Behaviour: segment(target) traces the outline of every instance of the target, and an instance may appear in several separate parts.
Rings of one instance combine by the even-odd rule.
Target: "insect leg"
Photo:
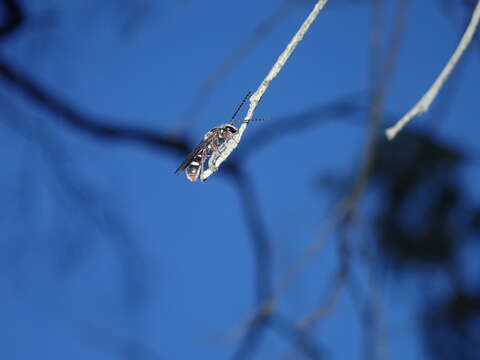
[[[200,170],[199,176],[201,181],[204,181],[203,178],[204,167],[206,156],[207,158],[208,148],[205,148],[202,152],[201,160],[200,163],[200,167],[199,172]]]

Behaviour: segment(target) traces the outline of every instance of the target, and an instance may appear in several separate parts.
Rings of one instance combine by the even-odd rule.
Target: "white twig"
[[[243,122],[234,136],[235,140],[235,145],[228,149],[228,155],[217,158],[215,164],[215,170],[206,169],[204,172],[204,177],[205,179],[212,174],[236,147],[248,125],[249,121],[253,116],[253,114],[261,98],[269,86],[271,81],[278,75],[288,59],[311,25],[328,0],[318,0],[316,4],[308,16],[295,35],[294,35],[269,72],[256,91],[251,96],[248,110]]]
[[[442,71],[430,88],[415,105],[412,109],[408,112],[393,126],[389,128],[385,132],[388,139],[391,140],[396,136],[411,119],[427,111],[433,101],[436,97],[441,88],[455,67],[465,50],[469,45],[478,25],[480,18],[480,0],[479,0],[473,12],[471,20],[455,51]]]

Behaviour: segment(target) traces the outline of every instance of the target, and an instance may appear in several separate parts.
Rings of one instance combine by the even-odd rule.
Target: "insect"
[[[223,124],[210,130],[205,134],[203,139],[191,152],[175,171],[178,174],[185,170],[186,178],[192,182],[200,178],[201,181],[205,181],[211,174],[217,171],[218,167],[230,154],[237,146],[241,136],[239,130],[232,124],[239,121],[235,117],[252,93],[250,91],[244,98],[233,114],[229,123]],[[262,119],[252,119],[247,121],[258,120],[264,120]]]

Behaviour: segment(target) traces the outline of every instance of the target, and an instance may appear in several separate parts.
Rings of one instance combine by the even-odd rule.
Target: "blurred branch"
[[[233,356],[234,360],[246,359],[251,356],[259,344],[259,338],[264,331],[267,324],[271,329],[295,347],[297,351],[304,354],[309,359],[315,360],[323,358],[321,350],[315,342],[306,331],[302,331],[292,324],[285,318],[279,314],[276,314],[269,317],[256,318],[254,322],[250,324],[250,327],[240,344],[240,346]]]
[[[369,119],[369,127],[362,161],[356,178],[348,195],[341,200],[334,209],[319,237],[310,247],[301,259],[292,265],[284,279],[283,288],[288,286],[303,265],[315,255],[322,247],[331,231],[340,225],[339,263],[330,289],[317,307],[312,311],[297,321],[297,328],[304,330],[309,327],[332,311],[340,298],[342,288],[349,275],[350,263],[350,242],[346,234],[356,217],[356,211],[359,202],[366,189],[378,147],[378,135],[383,115],[383,110],[386,94],[394,69],[395,61],[401,42],[409,1],[400,0],[395,19],[393,33],[384,57],[381,56],[381,35],[383,31],[383,0],[376,0],[372,6],[373,16],[370,42],[371,64],[370,68],[371,82],[371,99]]]
[[[181,153],[187,153],[190,147],[186,140],[174,138],[164,134],[150,130],[117,125],[113,125],[116,121],[95,119],[84,114],[78,109],[57,97],[23,73],[10,64],[4,59],[0,59],[0,77],[18,89],[24,96],[40,105],[53,114],[60,120],[69,125],[88,134],[107,140],[128,140]]]
[[[232,169],[230,173],[233,175],[232,181],[237,185],[241,204],[248,227],[251,231],[252,237],[252,246],[255,257],[256,291],[257,304],[261,303],[267,297],[271,290],[271,249],[263,222],[261,221],[262,217],[259,211],[259,200],[254,191],[253,185],[246,172],[242,172],[241,168],[237,167]]]
[[[385,93],[394,69],[396,55],[398,52],[403,31],[409,1],[401,1],[397,12],[392,39],[386,52],[385,62],[380,73],[381,78],[372,85],[372,98],[371,102],[369,128],[363,158],[356,178],[349,193],[334,207],[317,237],[306,250],[303,255],[292,264],[274,289],[270,297],[252,312],[245,321],[233,330],[230,335],[241,333],[245,331],[260,318],[273,311],[275,301],[289,286],[298,274],[303,265],[312,259],[324,245],[328,237],[340,222],[345,222],[344,227],[351,221],[355,210],[366,188],[373,164],[375,154],[378,147],[378,135],[382,116]],[[320,309],[314,310],[315,314],[324,314],[326,308],[331,309],[330,303],[334,306],[339,283],[343,283],[343,279],[332,287],[332,291],[326,297],[334,300],[328,300],[320,305]],[[341,279],[346,277],[345,272],[347,268],[341,263],[337,276]],[[310,319],[309,314],[304,319]],[[375,27],[373,31],[380,31]],[[312,320],[317,317],[313,315]],[[307,320],[308,324],[311,320]]]
[[[410,4],[410,0],[398,0],[393,27],[393,32],[386,53],[384,60],[380,62],[382,71],[378,73],[371,67],[372,97],[370,111],[370,128],[362,167],[352,194],[357,193],[357,203],[359,198],[365,191],[372,169],[378,149],[378,135],[382,120],[387,90],[393,76],[396,60],[399,50],[406,20],[407,11]],[[372,333],[366,333],[371,335],[372,343],[365,342],[367,359],[369,354],[368,349],[372,349],[371,355],[382,355],[378,350],[386,347],[384,338],[380,337],[380,323],[376,322],[377,327],[372,327]],[[374,18],[382,18],[385,12],[384,5],[384,0],[375,0],[372,9]],[[380,47],[372,46],[370,56],[372,67],[377,63],[376,58],[380,57]],[[383,22],[380,20],[372,23],[371,33],[380,33],[384,32]],[[376,319],[380,319],[380,304],[374,308],[378,310]],[[372,41],[377,36],[373,35],[371,37]],[[377,283],[371,285],[376,289]],[[372,278],[372,282],[378,279]]]
[[[315,360],[316,359],[321,359],[323,358],[321,349],[315,343],[315,342],[307,332],[299,329],[293,324],[291,324],[288,320],[277,314],[277,315],[273,317],[271,321],[271,325],[272,329],[280,335],[284,337],[288,340],[292,342],[292,345],[302,352],[307,358]]]
[[[379,67],[383,70],[379,72],[377,68],[372,66],[372,96],[370,108],[369,127],[363,156],[358,173],[349,193],[336,205],[316,239],[306,251],[304,255],[294,263],[284,277],[282,289],[286,288],[296,275],[302,266],[311,259],[323,246],[329,234],[336,228],[337,224],[342,223],[344,227],[348,227],[354,218],[355,210],[367,186],[376,153],[378,149],[378,134],[382,118],[384,101],[389,80],[393,74],[395,59],[398,52],[409,1],[400,0],[399,8],[396,14],[392,39],[386,52],[384,63]],[[338,273],[340,278],[347,276],[342,273],[349,269],[340,261]],[[378,28],[384,22],[376,20],[373,24],[372,32],[380,32],[383,30]],[[323,302],[315,312],[323,313],[325,306]],[[371,62],[376,62],[379,55],[373,53]],[[378,12],[382,8],[379,2],[373,9]],[[372,35],[370,41],[378,41],[378,36]],[[378,51],[377,46],[371,46],[371,50]],[[333,286],[332,293],[336,292],[337,287]],[[331,292],[326,298],[334,298]],[[381,76],[377,81],[376,76]],[[344,251],[343,256],[348,253]],[[310,318],[307,314],[306,319]]]
[[[248,328],[245,334],[238,347],[231,358],[234,360],[248,359],[257,349],[260,344],[260,340],[261,336],[265,333],[265,319],[256,318],[256,321],[251,323]]]
[[[22,25],[25,19],[24,14],[17,0],[3,0],[3,6],[6,10],[6,21],[0,25],[0,38],[6,37],[11,35],[15,31]]]
[[[350,256],[350,244],[347,237],[347,227],[343,226],[340,230],[340,240],[338,248],[338,254],[339,264],[336,271],[331,285],[324,300],[322,300],[318,307],[303,317],[296,321],[295,328],[300,334],[305,334],[312,329],[313,325],[331,312],[338,302],[340,298],[342,288],[349,275],[349,268],[351,259]],[[285,358],[296,358],[293,356],[288,356]]]
[[[331,312],[340,298],[342,288],[349,274],[350,256],[349,240],[347,236],[348,227],[344,226],[340,230],[340,241],[338,253],[339,263],[330,289],[327,293],[324,300],[323,299],[317,308],[297,321],[296,327],[300,329],[305,330]]]
[[[232,181],[237,185],[244,215],[252,235],[252,243],[253,253],[255,257],[255,269],[254,273],[256,277],[255,284],[256,306],[261,306],[267,299],[271,292],[272,272],[272,266],[270,246],[264,225],[261,221],[259,201],[254,192],[253,185],[246,172],[242,172],[241,168],[235,168],[230,172],[233,176]],[[263,308],[264,310],[261,315],[255,318],[253,322],[249,324],[248,328],[236,351],[234,352],[233,359],[246,359],[256,351],[265,332],[268,327],[277,332],[288,341],[292,343],[297,349],[311,359],[320,359],[320,352],[309,338],[307,334],[302,333],[292,325],[291,325],[277,313],[273,314],[271,309]]]
[[[340,117],[348,117],[360,111],[363,107],[356,98],[362,94],[362,92],[356,92],[338,98],[325,104],[319,105],[298,113],[287,115],[281,118],[276,118],[274,124],[269,124],[257,130],[245,140],[239,152],[242,157],[269,144],[278,138],[283,136],[301,131],[319,123],[322,120],[327,121],[332,120],[336,120]]]
[[[453,54],[444,68],[430,88],[421,98],[410,111],[409,111],[393,126],[386,130],[386,135],[389,140],[395,139],[395,137],[411,119],[426,112],[449,76],[457,64],[466,49],[470,43],[480,20],[480,0],[479,0],[473,12],[471,20],[466,30]]]
[[[366,243],[364,247],[364,254],[363,258],[367,272],[369,286],[369,290],[364,312],[364,330],[363,334],[366,339],[364,342],[365,352],[365,359],[369,360],[374,359],[383,359],[387,358],[386,338],[386,333],[382,328],[382,303],[379,286],[378,261],[373,255],[375,246],[371,243]]]
[[[123,220],[118,219],[121,215],[115,207],[107,206],[110,202],[84,180],[72,166],[67,150],[58,137],[52,136],[48,130],[48,125],[36,122],[29,126],[15,119],[11,115],[0,117],[1,123],[38,146],[47,159],[46,163],[51,170],[53,180],[50,193],[56,195],[56,204],[66,207],[59,212],[62,214],[75,213],[75,221],[81,222],[79,228],[83,228],[87,236],[77,241],[78,232],[65,236],[61,235],[67,222],[57,219],[55,235],[51,235],[52,245],[55,239],[60,239],[58,246],[52,247],[51,252],[60,252],[58,264],[62,267],[56,271],[62,279],[69,277],[79,264],[84,253],[80,252],[70,253],[69,248],[77,246],[79,242],[84,246],[90,247],[92,243],[99,242],[99,238],[89,232],[95,229],[101,230],[103,234],[110,235],[105,237],[110,243],[120,261],[124,275],[124,289],[126,308],[130,311],[138,310],[140,304],[146,302],[148,295],[147,271],[140,250],[137,246],[133,233]],[[68,259],[60,259],[64,256]]]

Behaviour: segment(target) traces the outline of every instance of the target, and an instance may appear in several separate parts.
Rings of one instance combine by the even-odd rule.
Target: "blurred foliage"
[[[446,266],[454,260],[456,252],[466,238],[458,235],[462,213],[469,207],[459,183],[459,168],[464,159],[460,151],[435,141],[434,139],[421,133],[405,132],[395,141],[389,143],[386,139],[381,143],[372,176],[374,181],[380,186],[382,194],[379,200],[381,211],[377,218],[379,245],[385,255],[397,266]]]
[[[433,359],[478,359],[480,346],[480,291],[468,291],[465,286],[471,276],[466,269],[468,265],[462,259],[462,253],[478,234],[479,211],[477,205],[470,203],[469,196],[462,186],[461,169],[469,157],[460,150],[421,132],[405,131],[393,142],[385,140],[380,144],[372,175],[373,184],[380,191],[378,213],[374,224],[378,245],[385,263],[390,265],[401,275],[413,274],[427,277],[427,282],[432,281],[440,275],[447,279],[447,285],[444,291],[436,292],[426,289],[425,302],[421,320],[427,347]],[[480,283],[475,284],[480,289]]]
[[[463,291],[454,292],[433,306],[431,303],[425,305],[423,325],[426,342],[432,356],[432,358],[440,360],[447,359],[472,360],[479,358],[480,340],[480,291],[473,292]]]
[[[480,273],[471,274],[472,263],[465,259],[465,253],[478,248],[480,232],[480,205],[472,202],[471,197],[463,186],[462,167],[471,161],[471,154],[418,130],[404,130],[393,142],[382,137],[377,149],[371,172],[371,190],[375,195],[375,210],[367,217],[373,219],[371,229],[377,243],[383,266],[397,277],[414,277],[433,286],[424,288],[424,297],[420,305],[418,323],[423,332],[426,348],[432,359],[479,359],[480,349]],[[330,173],[322,175],[316,180],[320,187],[338,195],[352,187],[351,178]],[[471,284],[473,279],[475,291],[465,284]]]

